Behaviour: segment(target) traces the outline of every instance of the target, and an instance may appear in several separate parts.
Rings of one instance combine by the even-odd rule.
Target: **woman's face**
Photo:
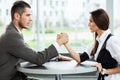
[[[94,21],[92,17],[93,16],[90,16],[89,23],[88,25],[90,30],[92,31],[90,32],[98,32],[96,31],[100,30]]]

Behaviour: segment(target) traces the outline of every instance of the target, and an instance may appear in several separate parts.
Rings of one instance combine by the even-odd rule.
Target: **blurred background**
[[[70,43],[74,50],[78,51],[76,52],[81,52],[85,50],[93,41],[93,35],[89,30],[88,26],[89,16],[90,16],[89,13],[90,12],[99,8],[103,8],[104,9],[108,12],[110,19],[110,28],[113,34],[118,36],[119,39],[120,37],[119,38],[120,32],[120,12],[119,8],[120,0],[23,0],[30,4],[32,9],[32,16],[33,20],[31,24],[27,30],[23,30],[23,32],[26,43],[28,43],[30,47],[31,47],[36,50],[42,50],[50,45],[50,44],[55,42],[57,34],[61,32],[65,32],[68,33],[70,39]],[[10,11],[12,4],[17,0],[0,0],[0,35],[4,32],[6,27],[11,21],[11,16]],[[66,54],[65,53],[67,54],[67,52],[63,45],[60,53]],[[88,78],[90,80],[94,80],[92,77],[92,79]],[[73,77],[72,80],[74,80]],[[87,79],[83,79],[86,80],[88,80]]]
[[[120,32],[120,20],[119,13],[120,15],[120,10],[118,10],[119,5],[120,1],[118,0],[23,0],[30,4],[32,8],[32,16],[33,20],[30,26],[29,25],[29,29],[23,31],[25,40],[33,49],[40,50],[45,49],[43,48],[47,47],[56,40],[56,35],[61,32],[65,32],[69,34],[70,39],[70,43],[71,45],[76,51],[81,52],[85,50],[91,43],[93,39],[92,34],[89,30],[88,26],[89,16],[89,12],[98,9],[96,8],[101,8],[105,9],[108,13],[110,17],[110,22],[111,20],[110,26],[111,30],[114,34],[119,36]],[[10,23],[11,19],[10,9],[12,5],[16,0],[0,0],[0,35],[3,33],[7,25]],[[63,50],[62,48],[61,53],[65,53],[67,52],[65,48],[63,46]]]

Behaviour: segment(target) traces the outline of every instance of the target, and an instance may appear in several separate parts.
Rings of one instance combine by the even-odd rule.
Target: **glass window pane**
[[[89,12],[98,8],[102,8],[106,9],[106,0],[69,0],[24,0],[27,2],[32,6],[32,13],[33,21],[28,30],[25,30],[23,31],[25,39],[30,46],[35,49],[38,48],[38,50],[41,50],[48,46],[52,43],[56,41],[56,37],[58,33],[63,32],[64,32],[68,33],[70,40],[71,41],[69,41],[71,45],[74,49],[74,50],[78,51],[82,51],[86,49],[91,43],[93,39],[92,34],[89,30],[88,24],[89,16]],[[5,21],[8,18],[10,22],[10,15],[9,13],[7,17],[5,17]],[[63,52],[67,52],[65,48],[63,46],[62,51]],[[11,10],[7,7],[5,8],[9,11]],[[0,8],[2,12],[4,12],[6,11],[4,11]],[[39,5],[37,5],[37,2],[39,2]],[[15,1],[13,0],[11,4]],[[9,23],[5,24],[8,25]],[[37,35],[38,33],[39,35],[39,36]],[[40,42],[39,43],[39,44],[36,43]],[[38,44],[39,46],[39,47],[37,46]],[[38,12],[38,17],[37,15]],[[38,22],[36,21],[39,20]],[[2,14],[4,13],[0,13]],[[8,17],[9,15],[9,18]],[[3,21],[4,23],[4,20]]]
[[[120,10],[118,8],[120,4],[119,5],[120,1],[118,0],[114,0],[114,14],[113,12],[114,16],[114,20],[113,18],[114,23],[112,24],[114,24],[113,28],[114,26],[113,31],[115,35],[120,36],[120,16],[119,18]],[[120,37],[117,37],[119,38],[120,38]]]

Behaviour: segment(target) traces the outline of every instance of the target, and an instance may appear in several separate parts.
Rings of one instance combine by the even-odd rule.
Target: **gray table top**
[[[17,65],[17,70],[24,73],[29,74],[38,74],[36,75],[41,74],[72,74],[85,73],[97,71],[97,68],[95,67],[87,66],[83,65],[85,66],[79,64],[79,66],[76,61],[72,60],[73,61],[58,61],[60,62],[53,61],[44,63],[42,66],[38,66],[34,64],[32,64],[28,62],[25,62],[21,63],[18,67]]]

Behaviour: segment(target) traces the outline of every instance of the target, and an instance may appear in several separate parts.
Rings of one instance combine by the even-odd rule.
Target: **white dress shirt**
[[[114,35],[110,37],[107,41],[106,48],[110,53],[113,58],[120,64],[120,42]],[[109,34],[111,33],[110,30],[106,30],[101,36],[96,38],[97,42],[98,40],[99,45],[95,55],[94,58],[96,60],[100,51],[103,44]],[[116,73],[118,74],[113,74],[106,77],[105,76],[105,80],[120,80],[120,73]],[[91,58],[90,53],[91,55],[92,47],[94,46],[91,47],[86,51],[90,58]]]

